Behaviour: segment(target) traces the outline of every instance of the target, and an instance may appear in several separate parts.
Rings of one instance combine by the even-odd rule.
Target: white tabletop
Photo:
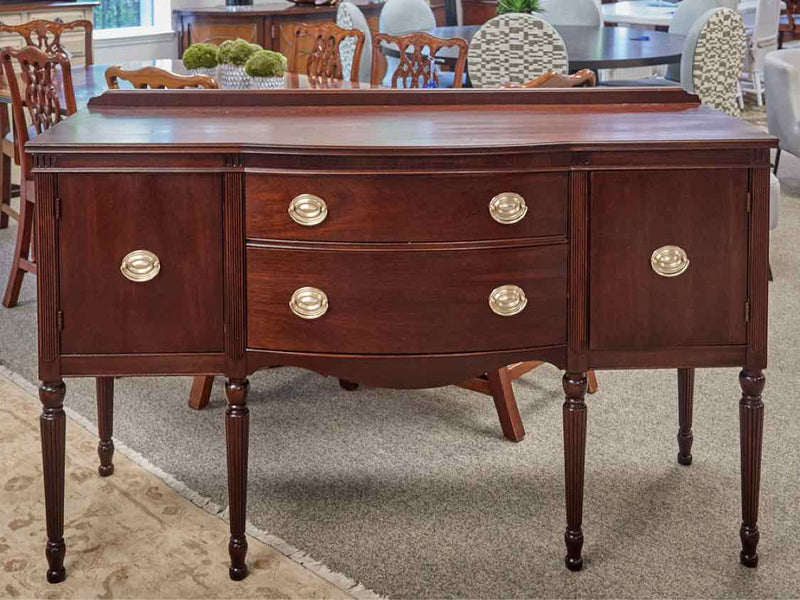
[[[611,4],[601,5],[605,24],[618,24],[636,26],[654,26],[669,27],[678,5],[670,6],[650,6],[654,0],[627,0]],[[755,12],[757,0],[743,0],[738,6],[738,10],[742,13]],[[781,2],[781,10],[786,10],[785,2]],[[734,7],[736,2],[730,2]]]

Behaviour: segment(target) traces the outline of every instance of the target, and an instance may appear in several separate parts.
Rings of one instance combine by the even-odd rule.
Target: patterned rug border
[[[306,552],[291,545],[284,540],[257,527],[247,521],[246,534],[271,547],[293,562],[298,564],[330,583],[337,588],[360,600],[385,600],[386,596],[381,596],[344,574],[332,570],[312,557]],[[178,494],[209,514],[229,523],[228,507],[223,507],[212,501],[151,462],[144,456],[115,439],[115,451],[121,453],[136,464],[162,481]],[[26,392],[38,398],[38,387],[0,362],[0,375],[6,378]],[[90,420],[65,405],[64,410],[68,417],[97,437],[97,428]]]

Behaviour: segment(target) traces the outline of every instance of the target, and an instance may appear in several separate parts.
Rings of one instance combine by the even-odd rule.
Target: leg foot
[[[678,370],[678,394],[679,430],[677,436],[679,451],[677,457],[678,463],[687,466],[692,464],[692,456],[691,452],[693,441],[692,425],[693,419],[693,403],[694,381],[695,370],[692,368],[682,368]]]
[[[245,534],[247,481],[249,434],[249,410],[245,403],[249,389],[249,381],[244,380],[229,380],[226,384],[226,393],[228,404],[226,411],[226,428],[230,525],[231,534],[229,544],[231,563],[229,574],[231,579],[239,581],[245,578],[248,572],[246,564],[247,543]]]
[[[66,578],[64,560],[66,547],[63,536],[64,512],[65,458],[65,437],[66,419],[63,407],[65,388],[63,381],[41,383],[39,393],[43,408],[40,418],[40,424],[43,464],[47,533],[46,557],[48,562],[47,581],[51,583],[59,583]]]
[[[347,391],[354,391],[359,388],[359,384],[343,379],[339,379],[339,384],[341,388]]]
[[[765,384],[765,378],[762,371],[743,369],[738,377],[742,391],[742,397],[740,401],[740,436],[742,503],[742,523],[740,531],[742,546],[740,561],[744,566],[752,568],[757,566],[759,557],[757,551],[759,540],[758,517],[763,429],[763,417],[764,407],[761,395]]]
[[[565,542],[567,550],[565,561],[567,568],[573,571],[581,570],[583,561],[581,553],[584,539],[582,529],[582,521],[587,414],[585,399],[587,389],[587,378],[585,373],[564,373],[563,386],[566,398],[563,407],[564,449],[565,465],[565,486],[567,525],[565,533]]]
[[[96,382],[97,405],[99,441],[98,446],[98,453],[100,460],[98,471],[101,477],[109,476],[114,473],[113,457],[114,453],[113,432],[114,377],[97,377]]]

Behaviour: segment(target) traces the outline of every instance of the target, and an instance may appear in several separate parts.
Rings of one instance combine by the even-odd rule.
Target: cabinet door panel
[[[59,225],[59,272],[60,306],[64,316],[64,326],[61,336],[61,354],[114,354],[223,351],[223,294],[221,182],[218,175],[126,175],[79,174],[60,176],[58,184],[62,207]],[[135,282],[126,279],[121,272],[122,259],[133,250],[148,250],[160,260],[160,272],[150,281]]]
[[[748,172],[743,169],[599,172],[591,177],[590,348],[601,350],[639,350],[704,345],[733,345],[746,344],[747,255],[748,218],[747,213]],[[651,255],[657,248],[674,244],[686,251],[690,262],[687,271],[676,277],[659,276],[651,266]]]

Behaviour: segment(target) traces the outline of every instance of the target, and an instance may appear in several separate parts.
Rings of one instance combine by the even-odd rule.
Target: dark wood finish
[[[60,280],[60,307],[62,315],[61,350],[64,354],[109,354],[175,352],[223,352],[223,267],[220,261],[207,261],[204,257],[219,255],[223,248],[222,211],[219,177],[211,174],[108,174],[72,174],[59,178],[60,212],[58,239],[62,256],[61,268],[71,276]],[[131,282],[120,273],[122,258],[138,249],[150,250],[160,259],[162,272],[150,282]],[[113,339],[104,334],[103,328],[112,328],[118,333]],[[93,269],[85,269],[87,261],[93,264]],[[191,323],[203,323],[203,327],[193,327]],[[167,205],[161,198],[171,198]]]
[[[467,26],[472,25],[482,25],[497,14],[497,0],[462,0],[462,17],[463,25]],[[450,25],[456,25],[455,21],[447,24]]]
[[[371,79],[373,84],[379,84],[383,77],[381,44],[396,44],[399,57],[398,66],[391,75],[391,87],[414,88],[427,87],[432,79],[436,87],[440,87],[438,73],[431,69],[430,57],[436,57],[442,48],[453,48],[458,52],[455,61],[453,88],[462,88],[468,47],[464,40],[459,38],[439,38],[423,31],[404,35],[391,35],[383,33],[372,34],[372,72]]]
[[[682,368],[678,370],[678,396],[679,430],[677,436],[679,450],[677,459],[680,464],[689,466],[692,462],[692,456],[691,452],[693,441],[692,425],[693,415],[694,382],[695,370],[692,368]]]
[[[173,19],[178,34],[178,57],[182,56],[185,49],[193,43],[204,42],[219,44],[228,39],[241,38],[291,57],[295,51],[294,27],[300,24],[319,24],[336,22],[336,5],[316,6],[312,4],[297,4],[280,0],[268,0],[249,6],[225,7],[221,2],[215,6],[173,10]],[[378,16],[383,5],[383,1],[363,0],[354,0],[367,19],[370,29],[375,32],[378,28]],[[299,58],[295,65],[298,72],[306,72],[305,54],[310,48],[307,38],[299,47]]]
[[[742,396],[739,406],[741,446],[742,517],[740,533],[742,548],[740,559],[744,566],[752,568],[757,567],[759,558],[757,551],[759,540],[758,518],[764,407],[762,399],[762,393],[765,383],[765,378],[762,371],[758,369],[751,370],[743,369],[738,377],[742,390]]]
[[[592,350],[629,350],[711,345],[744,345],[747,341],[746,305],[747,301],[748,173],[743,169],[708,169],[701,171],[651,171],[596,173],[592,174],[591,207],[591,275],[592,287],[590,339]],[[671,243],[687,251],[690,262],[688,270],[681,276],[672,278],[659,276],[652,270],[649,259],[653,251]],[[655,213],[653,202],[670,197],[669,207]],[[625,319],[613,318],[619,314],[627,314]]]
[[[100,459],[100,465],[98,469],[99,475],[103,477],[109,476],[114,473],[113,457],[114,453],[113,430],[114,377],[97,377],[96,382],[97,406],[98,434],[99,438],[98,449],[98,455]]]
[[[582,529],[585,456],[586,443],[587,411],[585,400],[587,388],[587,379],[584,373],[574,373],[566,372],[563,378],[563,386],[566,397],[563,408],[564,459],[565,471],[565,490],[567,525],[564,536],[567,552],[564,565],[571,571],[580,571],[583,567],[583,558],[581,553],[584,540]]]
[[[562,88],[585,87],[594,87],[597,82],[596,74],[592,71],[587,69],[583,69],[571,75],[549,71],[530,81],[520,84],[511,82],[503,84],[503,88]]]
[[[245,561],[248,546],[245,534],[249,433],[249,409],[246,404],[250,384],[246,378],[242,380],[231,380],[226,383],[226,393],[228,404],[225,416],[225,423],[227,450],[229,509],[230,530],[229,551],[231,562],[229,572],[231,580],[240,581],[248,575],[248,569]]]
[[[100,0],[91,0],[87,1],[75,0],[51,1],[53,0],[29,0],[0,5],[0,14],[11,12],[18,12],[48,10],[52,9],[96,7],[100,4]]]
[[[568,53],[570,73],[584,69],[596,71],[600,69],[639,67],[679,63],[683,49],[684,36],[639,28],[616,27],[563,26],[559,25],[555,27],[564,40]],[[481,25],[442,26],[425,31],[431,35],[442,38],[460,38],[469,43]],[[457,55],[453,50],[443,49],[438,56],[446,65],[455,65]],[[383,52],[390,56],[400,57],[397,50],[384,47]],[[646,36],[648,41],[633,41]]]
[[[468,176],[444,172],[432,175],[331,173],[326,175],[254,174],[247,177],[247,234],[249,238],[266,238],[327,242],[393,242],[406,241],[421,242],[460,241],[566,235],[567,215],[568,175],[562,172],[538,173],[507,173],[499,172]],[[303,193],[316,194],[326,202],[329,214],[323,223],[311,227],[301,226],[290,219],[287,209],[292,199]],[[504,192],[516,192],[525,198],[531,210],[522,221],[511,225],[498,224],[489,214],[489,204],[493,197]],[[411,220],[400,220],[408,211],[416,216]],[[386,189],[391,189],[391,202],[387,201]],[[433,190],[437,196],[434,202],[429,195]]]
[[[4,229],[8,227],[9,217],[19,220],[19,213],[11,208],[10,203],[12,194],[11,177],[11,157],[14,153],[13,148],[7,152],[5,149],[6,143],[5,141],[6,137],[11,131],[8,107],[4,105],[0,107],[0,137],[3,141],[3,150],[0,154],[0,184],[0,229]]]
[[[119,89],[119,80],[128,81],[135,89],[178,89],[193,88],[218,89],[219,85],[213,77],[206,75],[183,75],[174,73],[152,66],[132,70],[119,66],[113,66],[106,69],[105,76],[108,89]]]
[[[14,33],[20,35],[25,41],[26,45],[36,47],[50,54],[60,54],[69,59],[70,55],[61,43],[61,37],[65,32],[79,29],[84,31],[85,65],[93,65],[93,23],[88,20],[78,20],[66,22],[37,19],[18,25],[7,25],[0,23],[0,33]]]
[[[32,179],[30,157],[24,153],[25,144],[29,141],[31,128],[38,135],[49,129],[62,120],[62,111],[69,115],[76,113],[69,61],[63,54],[48,54],[33,45],[18,50],[9,47],[0,52],[0,57],[12,100],[12,110],[14,129],[15,154],[20,157],[21,172],[19,224],[9,277],[3,298],[3,307],[10,308],[16,306],[25,273],[36,274],[33,250],[35,246],[33,238],[35,191]],[[53,83],[59,78],[63,86],[65,102],[63,106]],[[4,185],[3,195],[10,191]]]
[[[244,534],[247,450],[246,378],[253,372],[276,365],[297,366],[358,384],[412,389],[448,385],[497,372],[498,387],[508,397],[511,377],[529,367],[500,368],[540,360],[566,371],[564,416],[567,567],[582,566],[582,507],[588,374],[592,368],[681,368],[679,396],[688,401],[690,368],[729,366],[742,367],[743,562],[755,564],[761,433],[761,386],[766,357],[769,154],[776,140],[749,125],[707,108],[680,90],[587,90],[334,90],[232,93],[225,91],[113,91],[25,147],[34,164],[38,214],[40,380],[54,390],[65,376],[107,377],[150,374],[223,375],[227,378],[232,577],[246,575]],[[489,174],[506,182],[557,181],[531,188],[530,216],[510,229],[492,229],[486,218]],[[150,247],[163,257],[163,274],[146,284],[135,284],[140,298],[107,290],[120,288],[119,260],[129,249]],[[63,562],[63,472],[47,453],[59,444],[46,444],[51,569],[58,574]],[[298,229],[281,214],[295,189],[330,199],[329,219],[316,229]],[[317,286],[329,295],[329,312],[315,322],[296,318],[287,307],[290,294],[300,286]],[[648,264],[654,246],[684,244],[692,261],[686,273],[670,280],[656,276]],[[530,306],[510,319],[493,315],[487,304],[490,290],[510,282],[525,289]],[[441,212],[424,212],[423,196],[450,216],[428,225]],[[278,196],[249,197],[267,183],[279,190]],[[557,232],[541,224],[564,211]],[[61,401],[48,391],[47,402],[58,411]],[[355,190],[350,197],[340,195],[343,181]],[[682,434],[691,430],[687,418],[678,418]],[[322,185],[314,190],[295,188],[297,182]],[[499,405],[513,421],[512,405]],[[368,182],[384,177],[384,189]],[[73,231],[93,242],[79,242]],[[468,202],[473,187],[482,189]]]
[[[302,69],[311,80],[343,80],[343,67],[339,52],[340,43],[349,38],[355,38],[355,44],[351,74],[351,82],[358,82],[358,67],[364,47],[365,36],[363,32],[357,29],[344,29],[333,23],[325,22],[311,25],[303,23],[294,26],[292,31],[293,49],[291,61],[291,68],[292,72],[298,72]],[[304,60],[305,66],[299,63],[300,48],[304,38],[309,38],[307,52]]]
[[[45,552],[49,567],[46,574],[48,583],[58,583],[64,581],[66,577],[64,562],[66,546],[63,535],[64,523],[65,448],[66,416],[62,406],[66,388],[63,381],[43,382],[39,389],[40,400],[43,406],[40,422],[40,428],[43,462],[43,469],[47,523],[47,542]]]
[[[382,354],[462,352],[511,349],[536,345],[546,346],[565,343],[566,245],[557,244],[548,246],[498,250],[441,250],[434,252],[313,249],[301,250],[279,247],[249,247],[247,254],[247,296],[248,346],[253,348],[301,351]],[[536,308],[508,318],[497,316],[488,309],[488,297],[494,288],[507,283],[518,285],[525,290],[530,304]],[[295,290],[312,284],[328,296],[330,308],[325,316],[316,320],[300,319],[289,310],[288,301]]]

